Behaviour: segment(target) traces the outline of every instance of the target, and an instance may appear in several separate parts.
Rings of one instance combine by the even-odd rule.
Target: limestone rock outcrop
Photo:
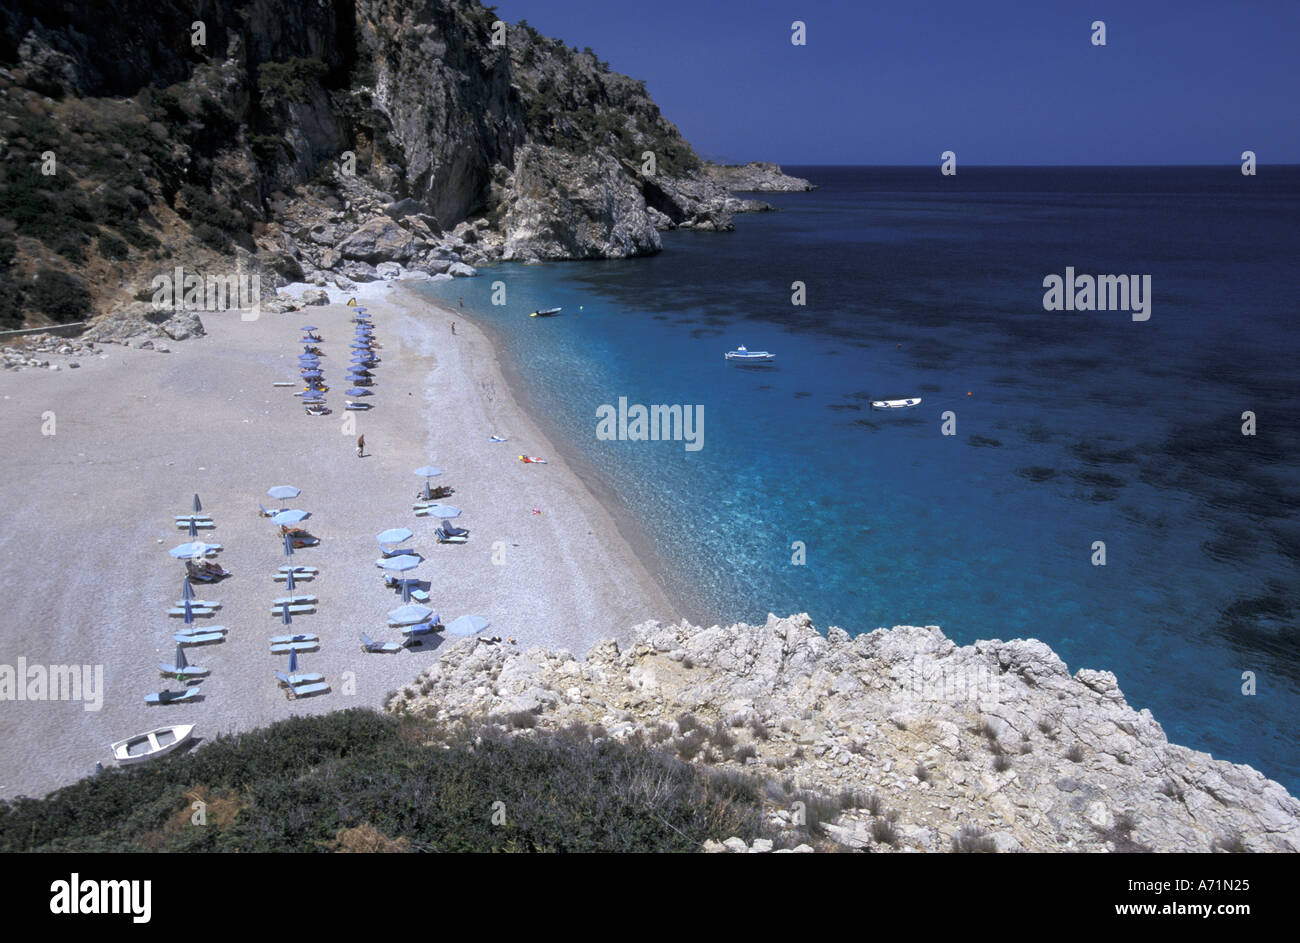
[[[479,639],[459,641],[389,702],[389,710],[421,713],[446,721],[490,717],[522,737],[537,729],[586,723],[617,739],[642,738],[694,762],[739,767],[840,801],[823,832],[842,846],[874,850],[1119,851],[1300,851],[1300,802],[1255,769],[1171,743],[1150,711],[1131,709],[1110,672],[1083,669],[1072,674],[1050,647],[1034,639],[990,640],[958,647],[935,626],[882,629],[853,638],[833,626],[822,636],[804,614],[751,626],[639,625],[622,645],[611,639],[595,645],[582,661],[569,652],[516,648]],[[777,805],[772,821],[788,823],[801,811]]]

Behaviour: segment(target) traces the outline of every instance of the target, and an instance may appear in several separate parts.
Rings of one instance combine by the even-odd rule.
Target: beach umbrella
[[[455,619],[445,627],[446,633],[459,636],[469,636],[477,633],[488,627],[490,623],[486,618],[474,615],[467,615]]]
[[[433,504],[428,507],[429,516],[443,518],[453,518],[457,517],[462,513],[460,509],[451,506],[439,504]]]
[[[309,326],[302,326],[300,329],[305,332],[313,332],[319,329],[315,326],[307,325]]]
[[[423,466],[414,470],[416,476],[425,478],[424,497],[427,501],[431,497],[429,479],[441,475],[444,469],[434,466]]]
[[[310,517],[311,513],[303,510],[295,509],[289,509],[276,513],[271,519],[272,522],[278,525],[296,524]]]
[[[379,559],[375,562],[378,566],[387,570],[403,572],[416,568],[422,561],[420,557],[412,553],[408,553]],[[409,581],[401,580],[403,602],[409,602],[410,597],[409,590]]]
[[[267,496],[280,500],[287,500],[298,496],[302,493],[299,488],[288,485],[274,486],[267,491]]]
[[[168,551],[171,556],[177,559],[194,559],[202,557],[208,552],[210,546],[202,542],[196,542],[180,544]]]
[[[284,537],[284,555],[287,557],[293,555],[292,540],[290,536],[287,533]]]
[[[297,649],[291,649],[288,668],[288,673],[292,674],[298,671],[298,666]]]
[[[202,510],[201,502],[197,493],[195,493],[193,497],[193,512],[197,513]]]
[[[290,611],[290,604],[286,601],[282,606],[281,620],[283,625],[288,625],[292,623],[292,619]]]
[[[413,554],[403,554],[392,557],[382,558],[376,561],[376,565],[381,568],[394,571],[401,572],[412,569],[417,566],[422,562],[421,558]]]
[[[188,522],[188,527],[187,534],[191,537],[196,537],[198,533],[196,521],[193,517]]]
[[[405,528],[392,528],[379,533],[376,537],[377,542],[381,545],[390,544],[399,544],[408,540],[413,536],[413,532],[409,529]]]
[[[178,669],[183,669],[189,666],[189,664],[182,645],[178,643],[174,657],[174,666]]]
[[[387,616],[391,622],[397,625],[413,625],[421,623],[427,620],[429,616],[433,615],[433,610],[419,604],[407,604],[390,611]]]
[[[296,587],[296,583],[293,570],[291,569],[286,572],[285,587],[286,591],[291,593]]]
[[[192,585],[188,577],[183,580],[182,591],[182,599],[187,601],[195,599],[195,593]]]
[[[183,600],[184,618],[185,624],[193,624],[194,620],[193,610],[191,601],[187,599]]]

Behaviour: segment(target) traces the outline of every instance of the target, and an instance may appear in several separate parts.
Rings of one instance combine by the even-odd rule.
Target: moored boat
[[[871,401],[871,408],[876,409],[896,409],[913,407],[919,405],[923,400],[919,397],[909,398]]]
[[[537,310],[529,314],[530,317],[546,317],[555,315],[562,311],[562,306],[543,310]]]
[[[775,355],[766,351],[750,351],[744,346],[740,346],[735,350],[726,352],[723,357],[729,361],[744,363],[761,363],[770,362],[775,359]]]

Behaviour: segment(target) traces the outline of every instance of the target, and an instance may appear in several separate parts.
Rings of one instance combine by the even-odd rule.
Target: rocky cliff
[[[176,266],[261,272],[264,293],[290,279],[347,285],[411,267],[442,277],[473,274],[473,267],[502,259],[622,258],[659,251],[661,231],[678,227],[717,231],[733,228],[732,214],[771,207],[733,196],[726,178],[708,170],[638,81],[612,71],[592,53],[540,35],[525,23],[507,25],[473,0],[336,0],[327,4],[280,0],[107,0],[96,9],[19,0],[0,11],[0,326],[67,321],[149,297],[150,280]],[[766,165],[752,174],[780,189],[780,171]]]
[[[1109,671],[1069,670],[1048,646],[1037,640],[983,641],[960,648],[933,626],[882,629],[854,638],[834,627],[822,636],[804,614],[755,626],[711,627],[647,623],[632,630],[627,644],[600,642],[581,661],[564,651],[528,650],[478,639],[459,642],[392,698],[387,708],[448,721],[489,719],[523,737],[545,729],[586,724],[600,736],[660,744],[690,762],[742,768],[769,777],[772,823],[791,829],[804,819],[809,794],[826,796],[836,810],[823,832],[840,845],[876,851],[1126,851],[1300,851],[1300,802],[1258,772],[1169,742],[1151,712],[1132,710]]]

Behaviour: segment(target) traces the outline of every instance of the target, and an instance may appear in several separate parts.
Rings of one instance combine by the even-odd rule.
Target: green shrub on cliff
[[[90,314],[91,297],[83,282],[74,276],[56,269],[42,268],[28,290],[27,297],[29,305],[60,324],[81,320]]]
[[[264,105],[270,107],[287,102],[306,103],[328,70],[327,64],[317,59],[295,57],[283,62],[268,62],[261,65],[258,71],[258,78]]]

